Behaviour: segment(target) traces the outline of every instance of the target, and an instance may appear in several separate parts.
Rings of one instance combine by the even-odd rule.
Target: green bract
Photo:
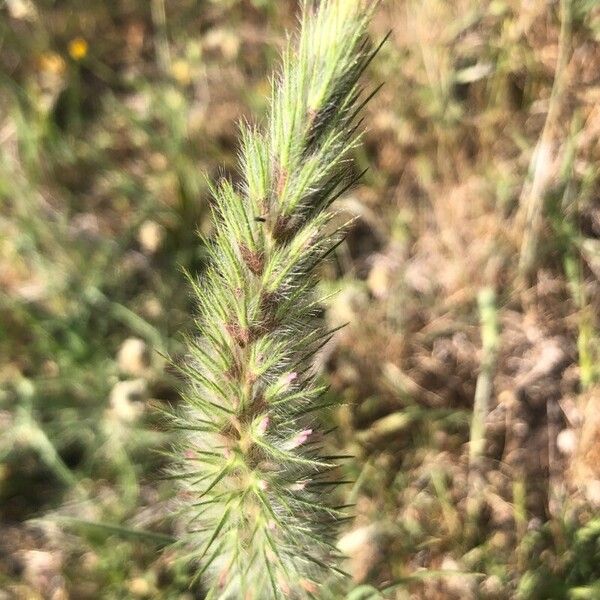
[[[248,125],[242,127],[241,169],[244,182],[238,189],[224,179],[213,189],[215,236],[207,245],[211,262],[201,282],[193,284],[200,310],[199,337],[188,341],[189,359],[179,367],[189,381],[182,405],[173,418],[174,426],[183,430],[171,474],[181,480],[180,505],[186,532],[180,543],[210,588],[207,598],[256,600],[315,597],[324,578],[338,571],[334,540],[343,507],[332,507],[327,496],[337,483],[335,457],[322,456],[316,416],[329,401],[310,364],[313,356],[331,335],[318,321],[319,304],[315,296],[315,267],[340,241],[342,232],[331,226],[330,204],[356,179],[348,153],[358,141],[356,116],[364,104],[357,81],[374,54],[364,37],[369,14],[356,0],[324,0],[316,5],[304,3],[299,38],[287,43],[280,72],[273,80],[269,121],[265,132]]]

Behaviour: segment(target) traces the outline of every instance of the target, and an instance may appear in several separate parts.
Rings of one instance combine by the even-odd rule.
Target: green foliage
[[[600,519],[594,518],[585,524],[562,522],[563,528],[554,532],[548,525],[539,531],[530,534],[524,542],[530,547],[531,553],[528,562],[528,568],[520,579],[517,595],[519,599],[530,600],[553,598],[586,599],[597,598],[600,584]],[[547,560],[550,554],[554,560]]]
[[[317,433],[316,413],[328,404],[325,390],[311,367],[311,359],[332,334],[319,324],[315,269],[340,240],[343,231],[331,226],[331,213],[325,211],[354,179],[348,153],[358,142],[356,117],[362,105],[358,79],[373,56],[366,43],[365,30],[369,15],[352,0],[333,0],[303,7],[300,37],[284,50],[281,71],[273,80],[269,123],[264,133],[251,125],[242,126],[241,169],[244,183],[237,189],[225,179],[214,188],[214,242],[207,242],[210,264],[201,283],[192,283],[201,314],[197,324],[202,337],[188,340],[189,360],[178,367],[190,382],[181,409],[173,417],[175,427],[186,431],[175,451],[171,476],[181,480],[180,507],[187,531],[181,542],[198,566],[197,577],[210,573],[210,598],[312,598],[325,576],[341,572],[335,564],[339,558],[334,545],[336,526],[345,513],[328,502],[329,491],[337,485],[335,457],[322,455],[323,434]]]

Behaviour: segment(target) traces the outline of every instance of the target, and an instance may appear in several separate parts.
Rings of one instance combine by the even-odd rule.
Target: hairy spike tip
[[[353,179],[347,156],[357,143],[355,117],[363,105],[358,80],[373,55],[365,36],[371,9],[358,0],[324,0],[320,3],[304,1],[299,36],[288,42],[278,77],[274,77],[269,118],[265,132],[247,124],[241,125],[240,168],[243,182],[237,189],[226,181],[213,186],[215,234],[209,249],[210,263],[200,284],[191,279],[199,308],[198,339],[188,340],[189,360],[178,366],[188,383],[172,423],[180,438],[171,452],[172,462],[168,475],[180,481],[179,510],[184,533],[176,546],[186,548],[197,577],[207,578],[208,598],[256,600],[313,598],[323,581],[341,571],[335,545],[336,525],[345,518],[331,491],[348,482],[336,476],[334,460],[343,460],[346,455],[319,455],[324,434],[315,415],[333,403],[322,399],[324,388],[311,368],[311,359],[330,335],[315,317],[314,267],[328,254],[340,238],[328,229],[327,209]]]

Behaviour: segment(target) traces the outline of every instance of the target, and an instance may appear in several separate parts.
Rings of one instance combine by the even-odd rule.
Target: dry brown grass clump
[[[376,232],[387,231],[385,246],[369,259],[370,270],[362,286],[353,285],[335,309],[352,323],[341,338],[330,365],[335,386],[348,398],[345,436],[363,458],[363,498],[358,507],[362,526],[388,532],[375,537],[370,576],[384,580],[411,573],[418,567],[483,572],[486,577],[456,577],[414,588],[419,598],[546,597],[551,586],[530,594],[528,547],[534,532],[586,518],[585,502],[597,502],[596,472],[598,407],[593,382],[597,380],[599,286],[593,248],[598,249],[596,147],[592,142],[597,110],[590,100],[598,86],[591,64],[600,67],[597,50],[598,13],[573,6],[568,33],[560,33],[561,11],[540,3],[517,7],[506,3],[441,3],[434,0],[382,9],[381,27],[393,23],[393,41],[381,66],[384,79],[394,78],[383,90],[373,119],[372,148],[381,179],[372,183],[384,192],[385,201],[375,206]],[[469,418],[484,356],[477,305],[478,293],[487,287],[495,290],[498,334],[482,464],[476,466],[483,480],[475,516],[469,508],[475,465],[469,461]],[[535,192],[544,204],[533,268],[525,272],[520,265],[524,238],[533,232],[523,213]],[[548,569],[558,578],[569,579],[560,542],[547,542]],[[564,57],[558,94],[554,91],[559,55]],[[359,578],[370,573],[362,556]],[[537,192],[530,187],[536,175],[541,182]],[[543,136],[547,147],[541,156],[538,144]]]

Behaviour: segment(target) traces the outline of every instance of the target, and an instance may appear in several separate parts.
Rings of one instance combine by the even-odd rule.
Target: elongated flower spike
[[[353,168],[348,154],[359,140],[357,116],[364,104],[358,79],[376,52],[366,42],[366,28],[372,9],[363,8],[358,0],[325,0],[303,3],[300,32],[284,49],[280,73],[273,79],[269,120],[265,131],[249,125],[242,125],[240,165],[243,182],[238,189],[225,179],[213,188],[215,237],[207,246],[211,261],[200,283],[191,281],[199,308],[199,337],[187,340],[190,357],[178,367],[188,382],[181,404],[171,417],[174,427],[182,431],[169,476],[180,479],[179,512],[186,531],[179,543],[209,589],[207,598],[255,600],[314,598],[325,578],[339,571],[335,545],[336,527],[344,515],[342,508],[332,506],[328,496],[335,485],[335,457],[323,457],[317,419],[319,410],[327,405],[326,391],[311,366],[314,355],[333,333],[322,329],[315,292],[315,268],[339,242],[344,232],[331,227],[330,204],[353,183]]]

